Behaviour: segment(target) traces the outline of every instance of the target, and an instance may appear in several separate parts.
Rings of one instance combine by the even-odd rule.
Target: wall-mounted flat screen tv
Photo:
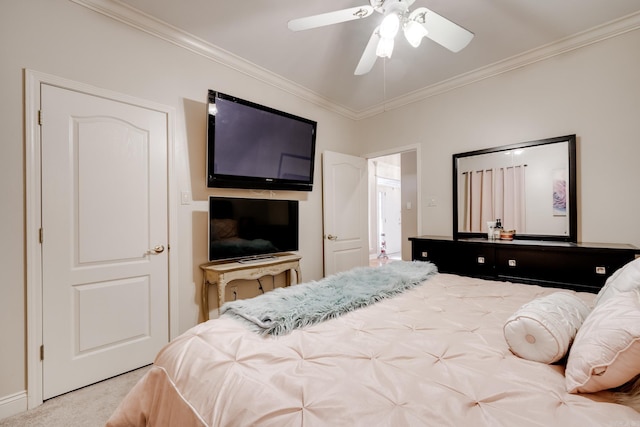
[[[209,196],[209,244],[208,255],[209,261],[213,261],[225,259],[248,259],[273,255],[279,253],[298,250],[298,242],[299,208],[298,201],[292,200],[260,199]]]
[[[214,187],[285,190],[311,191],[313,183],[316,133],[317,122],[215,91],[209,89],[208,96],[207,158],[207,187]]]

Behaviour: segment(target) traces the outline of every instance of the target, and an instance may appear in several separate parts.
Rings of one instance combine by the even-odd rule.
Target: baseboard
[[[14,394],[5,396],[0,398],[0,420],[26,411],[28,407],[27,402],[27,391],[23,391]]]

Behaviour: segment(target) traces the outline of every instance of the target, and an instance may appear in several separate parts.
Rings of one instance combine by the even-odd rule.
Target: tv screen
[[[237,198],[209,196],[209,246],[208,255],[209,261],[228,259],[238,259],[272,255],[278,253],[298,250],[298,201],[286,200]]]
[[[207,167],[207,187],[214,187],[311,191],[313,182],[316,132],[317,122],[211,90],[208,92]]]

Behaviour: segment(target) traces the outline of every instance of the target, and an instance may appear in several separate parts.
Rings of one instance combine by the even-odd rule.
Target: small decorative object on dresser
[[[452,273],[467,276],[557,287],[597,293],[610,275],[640,254],[640,249],[632,245],[624,244],[582,243],[530,240],[488,240],[484,238],[455,239],[451,237],[422,236],[408,238],[412,243],[412,260],[432,261],[442,273]]]
[[[515,235],[516,230],[502,230],[500,233],[500,239],[503,240],[513,240]]]

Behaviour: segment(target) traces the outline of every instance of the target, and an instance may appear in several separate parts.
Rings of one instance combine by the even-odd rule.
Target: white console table
[[[225,301],[225,289],[227,284],[232,281],[241,279],[248,280],[255,280],[266,275],[270,275],[274,276],[281,273],[286,272],[286,286],[292,285],[291,271],[295,271],[296,279],[297,284],[301,283],[301,275],[299,263],[301,256],[290,253],[284,253],[266,259],[254,260],[245,263],[237,262],[216,262],[204,264],[199,267],[203,270],[203,283],[201,293],[201,309],[203,321],[209,320],[209,300],[208,302],[209,285],[217,284],[219,307],[222,307]]]

